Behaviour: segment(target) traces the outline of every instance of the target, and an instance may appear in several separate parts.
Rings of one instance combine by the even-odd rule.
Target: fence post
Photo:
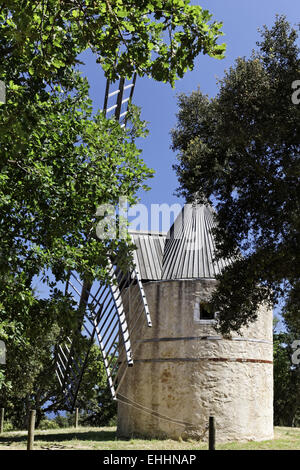
[[[215,428],[215,418],[210,416],[209,419],[209,450],[215,450],[215,439],[216,435]]]
[[[4,429],[4,408],[0,408],[0,434],[3,433]]]
[[[79,414],[79,410],[77,407],[75,410],[75,428],[78,428],[78,422]]]
[[[30,414],[28,428],[27,451],[28,450],[33,450],[34,437],[35,421],[36,414],[36,410],[30,410]]]

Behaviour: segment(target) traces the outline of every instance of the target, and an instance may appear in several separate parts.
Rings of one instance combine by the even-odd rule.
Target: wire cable
[[[154,410],[144,406],[139,403],[138,403],[133,400],[118,393],[117,400],[118,401],[122,403],[130,406],[151,415],[163,420],[176,424],[180,425],[180,426],[196,428],[197,426],[196,424],[192,424],[187,422],[180,421],[172,418],[166,415],[164,415]],[[207,425],[203,434],[204,435],[208,428],[208,425]],[[129,401],[124,401],[119,398],[120,397]]]

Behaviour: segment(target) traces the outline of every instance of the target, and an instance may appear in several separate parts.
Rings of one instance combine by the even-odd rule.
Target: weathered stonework
[[[118,435],[123,436],[140,435],[156,437],[187,438],[207,439],[206,427],[209,416],[215,416],[218,442],[237,440],[258,440],[271,439],[273,435],[273,376],[272,311],[264,307],[260,308],[257,321],[244,329],[242,337],[235,335],[230,340],[221,338],[214,328],[214,322],[200,321],[197,317],[197,304],[201,300],[207,300],[216,282],[212,280],[176,280],[144,283],[144,287],[150,309],[153,324],[152,328],[143,327],[131,340],[134,353],[134,366],[128,370],[119,392],[119,398],[129,404],[118,403]],[[131,317],[134,313],[134,293],[131,292],[126,302],[126,309]]]

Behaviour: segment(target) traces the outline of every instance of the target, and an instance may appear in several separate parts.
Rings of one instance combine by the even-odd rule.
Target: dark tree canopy
[[[269,30],[266,26],[261,32],[262,38],[250,59],[238,58],[219,83],[219,93],[211,100],[199,90],[188,95],[180,95],[177,127],[172,131],[173,149],[178,152],[178,163],[175,167],[180,182],[179,193],[189,200],[196,196],[200,202],[211,202],[216,206],[218,227],[216,231],[217,256],[236,259],[219,278],[219,287],[213,299],[219,312],[220,327],[223,332],[238,331],[243,324],[255,319],[258,304],[264,301],[276,302],[280,298],[288,296],[294,299],[294,312],[300,313],[299,293],[300,255],[300,159],[300,106],[292,103],[293,83],[299,77],[300,59],[297,29],[292,28],[284,17],[277,17],[274,26]]]

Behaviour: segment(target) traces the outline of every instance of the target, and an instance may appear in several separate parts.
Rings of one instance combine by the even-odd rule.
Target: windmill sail
[[[55,353],[56,361],[56,374],[60,384],[64,398],[65,407],[70,410],[74,409],[78,393],[91,347],[96,340],[101,351],[111,393],[114,400],[128,367],[133,366],[133,352],[130,337],[133,331],[137,332],[145,320],[151,327],[151,319],[139,272],[133,263],[130,269],[123,273],[120,267],[123,259],[107,260],[109,274],[107,283],[95,282],[91,284],[84,283],[75,272],[71,272],[65,290],[72,295],[78,306],[78,331],[72,338],[68,337],[64,344],[57,345]],[[120,80],[118,90],[110,91],[111,83],[107,80],[103,111],[106,118],[114,117],[125,126],[129,103],[132,99],[136,78],[136,73],[128,85],[122,77]],[[136,305],[135,314],[131,319],[127,318],[124,305],[130,295],[132,286],[135,286],[134,291]]]

